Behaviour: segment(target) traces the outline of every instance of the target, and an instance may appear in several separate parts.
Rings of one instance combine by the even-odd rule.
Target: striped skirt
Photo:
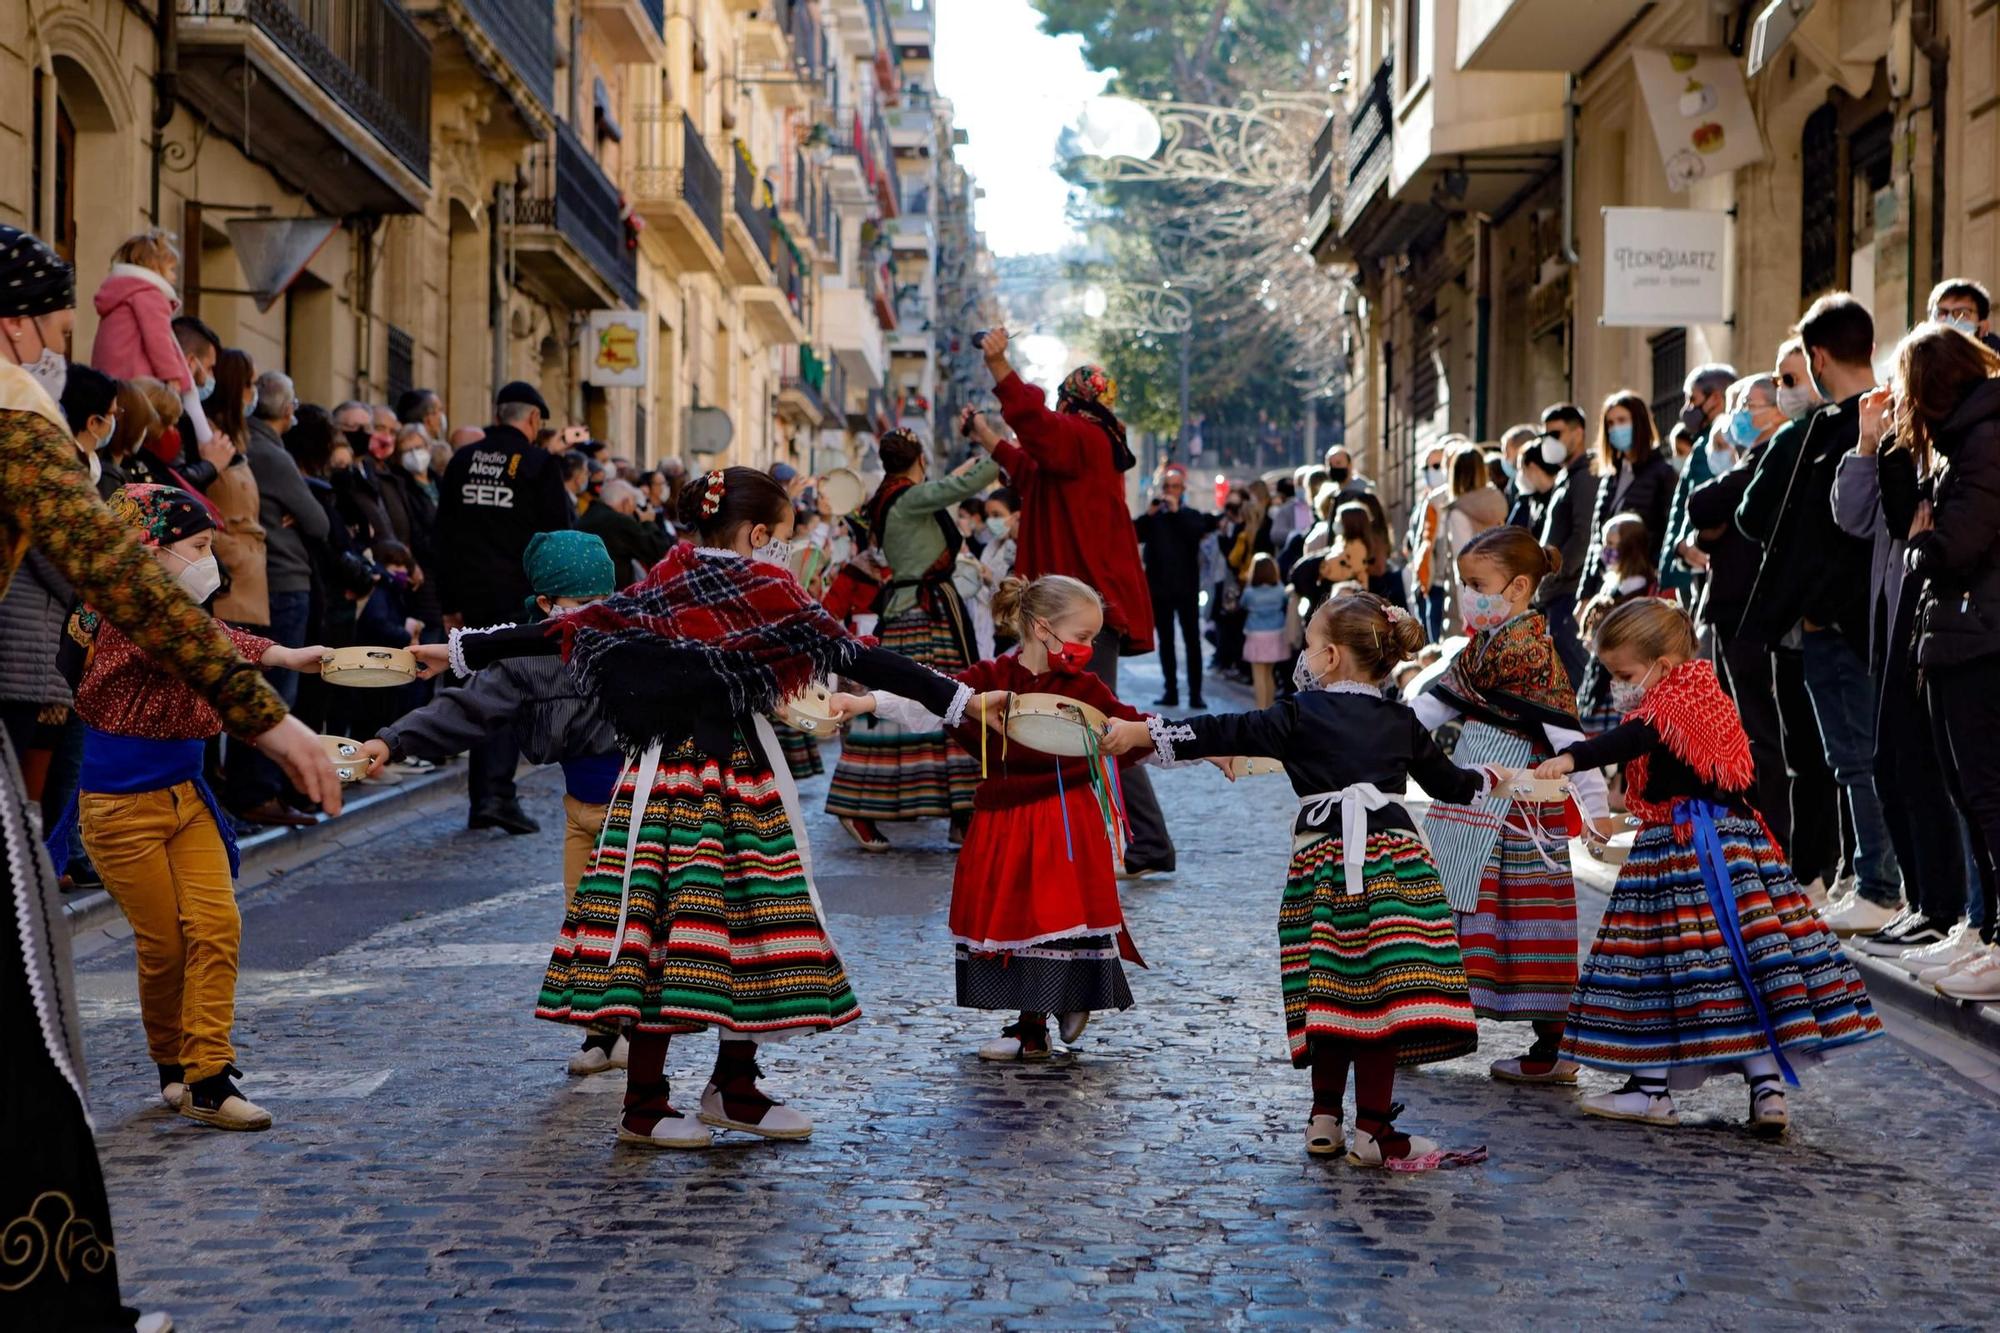
[[[1301,834],[1293,854],[1279,917],[1281,983],[1289,1050],[1295,1067],[1308,1066],[1313,1040],[1397,1043],[1401,1065],[1452,1059],[1477,1047],[1477,1032],[1448,902],[1426,846],[1411,833],[1388,829],[1368,836],[1361,895],[1345,893],[1342,842],[1337,835]]]
[[[1712,910],[1694,845],[1681,843],[1669,825],[1648,825],[1641,832],[1623,869],[1568,1008],[1561,1055],[1603,1069],[1630,1071],[1651,1067],[1725,1064],[1770,1051],[1770,1043]],[[1873,1037],[1883,1031],[1859,975],[1795,881],[1783,856],[1755,819],[1729,814],[1716,820],[1750,971],[1747,984],[1755,988],[1782,1049],[1795,1061]]]
[[[780,722],[774,722],[773,725],[791,774],[795,780],[816,776],[825,771],[817,739]]]
[[[665,756],[633,839],[626,834],[638,776],[629,765],[609,808],[605,834],[568,910],[541,988],[535,1015],[548,1020],[581,1024],[630,1024],[647,1033],[687,1033],[711,1026],[762,1040],[844,1025],[861,1013],[845,972],[817,910],[777,780],[760,749],[740,740],[726,765],[687,743]],[[623,934],[615,943],[628,854],[632,867]]]
[[[870,716],[848,727],[829,787],[825,811],[835,817],[855,817],[886,822],[970,814],[979,777],[978,760],[955,745],[942,727],[921,733],[908,731]],[[949,616],[956,594],[940,593],[940,605],[951,599],[944,614],[935,614],[919,605],[880,627],[880,645],[951,676],[969,666]]]

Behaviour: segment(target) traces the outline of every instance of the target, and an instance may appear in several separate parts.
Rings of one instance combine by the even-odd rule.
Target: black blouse
[[[1635,793],[1639,798],[1654,804],[1666,804],[1677,799],[1703,799],[1742,811],[1749,810],[1745,791],[1728,791],[1699,776],[1689,764],[1673,752],[1650,723],[1630,718],[1598,736],[1568,746],[1561,752],[1573,758],[1578,769],[1621,766],[1643,756],[1650,756],[1644,789]]]
[[[1227,756],[1260,756],[1280,759],[1296,794],[1304,798],[1367,782],[1388,795],[1405,795],[1412,774],[1431,797],[1459,804],[1470,803],[1484,786],[1480,772],[1460,768],[1445,756],[1409,707],[1371,694],[1324,689],[1307,691],[1257,712],[1196,716],[1177,723],[1162,717],[1154,728],[1164,759],[1177,760]],[[1369,831],[1416,829],[1410,815],[1400,805],[1369,812]],[[1301,833],[1314,828],[1302,808],[1294,827]],[[1338,821],[1337,809],[1326,822]]]

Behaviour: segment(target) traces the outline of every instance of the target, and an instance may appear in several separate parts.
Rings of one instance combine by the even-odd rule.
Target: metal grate
[[[390,324],[387,328],[387,351],[385,373],[386,398],[391,403],[399,401],[402,395],[414,388],[414,342],[411,334],[396,326]]]
[[[1833,186],[1838,179],[1840,150],[1837,108],[1830,102],[1813,111],[1804,124],[1801,143],[1802,178],[1807,187],[1801,191],[1801,300],[1809,301],[1839,283],[1839,192]]]
[[[1687,370],[1687,343],[1685,330],[1677,328],[1664,331],[1648,339],[1651,356],[1651,411],[1655,422],[1672,422],[1677,419],[1682,404]]]

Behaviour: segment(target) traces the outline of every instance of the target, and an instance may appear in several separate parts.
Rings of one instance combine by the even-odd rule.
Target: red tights
[[[1353,1069],[1357,1111],[1356,1126],[1381,1139],[1387,1156],[1401,1156],[1408,1140],[1390,1129],[1397,1049],[1393,1044],[1314,1039],[1311,1049],[1311,1072],[1313,1092],[1313,1114],[1340,1116],[1349,1067]]]

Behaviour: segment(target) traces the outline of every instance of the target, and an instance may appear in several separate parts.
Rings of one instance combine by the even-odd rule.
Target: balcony
[[[633,205],[648,227],[647,235],[685,271],[719,275],[725,271],[721,173],[693,122],[680,107],[669,105],[644,109],[637,118],[636,164],[631,174]]]
[[[833,411],[829,394],[828,364],[820,359],[810,345],[802,344],[785,352],[777,400],[778,411],[796,422],[815,429],[827,423]]]
[[[928,108],[899,108],[889,112],[886,117],[890,146],[895,149],[930,150],[935,132],[935,118]]]
[[[836,110],[831,120],[833,128],[833,152],[828,165],[826,185],[843,206],[857,206],[872,200],[881,162],[862,115],[854,109]]]
[[[1344,121],[1337,112],[1329,115],[1315,139],[1309,160],[1308,220],[1305,234],[1309,245],[1315,255],[1319,254],[1324,243],[1331,240],[1341,195],[1335,177],[1344,174],[1344,153],[1340,151],[1343,145],[1338,132]]]
[[[884,225],[893,250],[899,257],[906,254],[933,255],[936,249],[936,236],[928,216],[918,215],[889,219]]]
[[[1581,5],[1572,0],[1456,0],[1455,65],[1462,71],[1580,71],[1600,52],[1647,6],[1643,0],[1597,0]]]
[[[887,349],[884,333],[874,313],[872,298],[865,288],[829,287],[820,292],[820,324],[823,340],[854,386],[866,390],[879,388],[884,382],[887,366]]]
[[[738,297],[751,329],[769,345],[801,344],[807,340],[811,323],[809,269],[788,236],[778,227],[770,263],[771,273],[769,283],[739,288]]]
[[[867,291],[879,325],[884,331],[894,331],[897,326],[897,316],[894,280],[886,264],[870,263],[865,267]]]
[[[404,0],[404,8],[424,24],[435,44],[433,74],[440,90],[455,87],[468,77],[493,83],[512,105],[529,138],[540,139],[553,127],[555,52],[553,8],[546,0]]]
[[[538,145],[531,151],[526,192],[515,201],[516,259],[523,276],[557,303],[576,310],[638,305],[636,261],[622,214],[620,194],[567,124],[559,124],[552,144]]]
[[[932,0],[888,0],[887,6],[891,40],[905,58],[928,59],[935,35],[935,17]]]
[[[667,50],[664,34],[664,0],[584,0],[584,14],[608,44],[612,55],[620,62],[631,64],[658,64],[666,58]]]
[[[428,200],[432,55],[430,42],[394,0],[176,0],[180,59],[179,96],[220,135],[331,215],[415,213]]]
[[[723,219],[724,249],[727,273],[735,283],[751,286],[770,284],[773,241],[771,214],[762,197],[764,191],[755,171],[738,145],[727,152],[731,207]]]
[[[768,1],[750,11],[743,24],[741,42],[742,57],[747,68],[789,65],[788,38],[779,6]]]

